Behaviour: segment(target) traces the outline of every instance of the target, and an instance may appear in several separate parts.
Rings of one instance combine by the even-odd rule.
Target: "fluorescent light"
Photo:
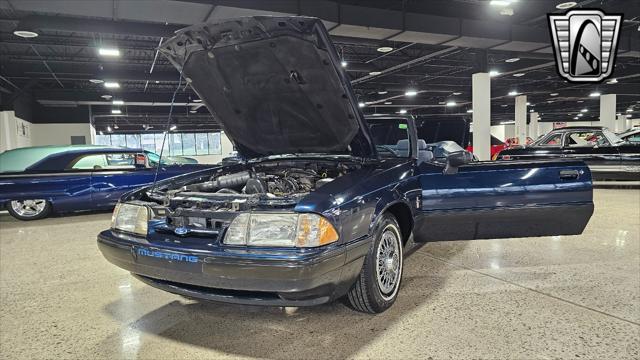
[[[417,95],[417,91],[415,90],[410,89],[405,92],[405,96],[415,96]]]
[[[124,105],[124,101],[122,100],[113,100],[112,103],[112,105]]]
[[[556,8],[562,10],[571,8],[577,5],[577,2],[571,1],[570,2],[566,2],[556,5]]]
[[[387,101],[383,103],[386,105],[389,105],[393,103],[391,101]]]
[[[473,110],[471,109],[469,109],[465,112],[469,113],[473,113]]]
[[[34,38],[38,36],[39,35],[37,32],[26,30],[17,30],[13,31],[14,36],[15,35],[24,38]]]
[[[557,96],[560,94],[558,93],[551,93],[548,95],[553,96]]]
[[[113,114],[120,114],[123,112],[119,109],[112,109],[111,112]]]
[[[169,129],[171,131],[173,131],[177,129],[177,126],[176,125],[172,125]]]
[[[601,93],[599,92],[593,92],[588,96],[593,97],[597,97],[601,95]]]
[[[114,129],[119,129],[119,128],[118,124],[114,124]]]
[[[460,95],[463,93],[459,92],[453,92],[452,95],[457,95],[455,96]]]
[[[393,48],[388,46],[385,46],[377,48],[377,51],[382,53],[386,53],[392,51],[393,49]]]
[[[584,108],[585,109],[581,109],[580,112],[584,113],[588,112],[588,109]]]
[[[359,101],[358,106],[361,108],[365,107],[365,103],[364,102],[360,102]]]
[[[109,126],[107,126],[107,130],[108,132],[112,132],[113,131],[111,127]]]
[[[577,116],[572,119],[576,120],[578,119],[578,118]]]
[[[382,73],[379,71],[372,71],[368,73],[370,74],[368,75],[374,76],[379,75]]]
[[[577,117],[582,117],[583,115],[584,114],[581,113],[577,114]]]
[[[341,60],[341,66],[344,68],[348,67],[347,66],[347,62],[343,60],[342,62]]]
[[[508,104],[502,104],[501,107],[508,107]]]
[[[380,95],[383,95],[388,93],[388,91],[383,90],[381,91],[376,92]]]
[[[627,110],[626,108],[626,112],[631,112],[634,110],[632,108],[628,108]]]
[[[101,135],[104,135],[103,131],[99,131],[100,136]]]
[[[534,109],[530,109],[530,113],[533,113],[535,110]]]
[[[119,88],[120,86],[118,82],[104,82],[104,87],[107,88]]]
[[[606,82],[608,84],[614,84],[618,83],[617,79],[615,78],[612,79]]]
[[[496,70],[493,70],[489,71],[489,73],[490,77],[494,77],[500,75],[500,72]]]
[[[507,94],[510,96],[514,96],[518,95],[518,92],[516,91],[511,91]]]
[[[530,102],[527,102],[526,105],[529,106],[531,105]]]
[[[520,60],[520,58],[516,58],[518,57],[514,58],[507,59],[504,61],[508,63],[512,63],[516,62]]]
[[[398,113],[403,114],[407,113],[407,110],[406,109],[402,109],[398,111],[400,112]]]
[[[98,53],[103,56],[111,56],[115,57],[120,56],[120,52],[118,49],[114,48],[99,48]]]
[[[626,114],[626,118],[630,118],[633,116],[630,114]]]
[[[198,103],[202,102],[202,100],[200,99],[194,99],[193,102]]]
[[[447,107],[452,107],[457,105],[458,104],[454,101],[448,101],[446,104]]]
[[[512,75],[515,77],[520,77],[525,75],[525,73],[516,73]]]
[[[511,1],[509,0],[491,0],[490,3],[490,5],[497,6],[507,6],[511,4]]]
[[[103,83],[104,81],[100,79],[91,79],[89,80],[91,83],[98,84]]]
[[[621,113],[616,113],[616,116],[621,116]]]
[[[190,110],[189,112],[193,114],[197,113],[197,110]]]

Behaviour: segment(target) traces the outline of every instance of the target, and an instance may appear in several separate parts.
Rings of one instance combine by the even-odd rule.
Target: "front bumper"
[[[186,250],[149,243],[145,239],[114,233],[108,229],[98,235],[98,247],[106,259],[115,265],[131,272],[140,280],[159,289],[193,298],[224,302],[255,305],[290,306],[308,306],[329,302],[343,295],[354,282],[361,269],[368,244],[368,239],[346,246],[339,246],[328,249],[311,249],[301,252],[220,249],[215,251]]]

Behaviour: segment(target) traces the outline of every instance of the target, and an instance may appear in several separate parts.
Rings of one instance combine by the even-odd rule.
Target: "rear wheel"
[[[402,276],[403,266],[403,241],[400,228],[394,216],[390,214],[384,214],[375,231],[375,239],[365,259],[363,267],[357,280],[347,295],[349,305],[356,310],[369,313],[381,313],[390,307],[396,300]]]
[[[28,200],[13,200],[9,202],[7,209],[10,215],[19,220],[34,220],[43,218],[49,215],[51,211],[51,204],[47,201],[43,199],[30,199]]]

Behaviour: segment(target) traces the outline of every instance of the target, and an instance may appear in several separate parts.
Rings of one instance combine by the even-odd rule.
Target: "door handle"
[[[579,176],[579,171],[577,170],[561,170],[559,175],[560,179],[564,180],[568,180],[577,179]]]

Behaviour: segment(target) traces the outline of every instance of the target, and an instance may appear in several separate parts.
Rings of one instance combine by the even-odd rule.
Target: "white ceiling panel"
[[[353,25],[341,24],[331,29],[330,33],[331,35],[361,38],[376,39],[384,39],[396,34],[399,30],[373,27],[369,27]]]

